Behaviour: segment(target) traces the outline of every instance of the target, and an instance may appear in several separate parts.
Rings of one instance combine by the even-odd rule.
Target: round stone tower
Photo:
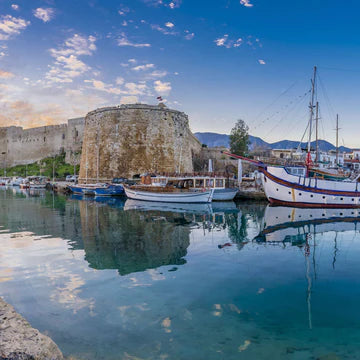
[[[85,125],[80,168],[80,182],[108,181],[115,177],[130,177],[147,172],[158,173],[193,172],[192,155],[201,151],[201,144],[190,131],[188,116],[184,113],[169,109],[163,104],[155,106],[140,104],[134,104],[115,107],[101,108],[88,113],[85,119]]]

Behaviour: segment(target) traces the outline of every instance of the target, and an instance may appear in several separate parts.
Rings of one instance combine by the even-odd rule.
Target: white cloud
[[[116,83],[117,85],[121,85],[124,84],[125,80],[121,77],[117,77],[116,79]]]
[[[147,78],[152,79],[156,79],[164,77],[168,74],[167,71],[157,70],[154,71],[149,74],[148,74]]]
[[[259,64],[264,65],[267,63],[263,60],[261,59],[258,60]]]
[[[128,62],[133,64],[137,63],[137,60],[132,58],[133,59],[128,59]]]
[[[54,17],[55,13],[54,9],[50,8],[37,8],[37,9],[33,11],[33,15],[44,22],[48,22]]]
[[[123,8],[118,11],[119,15],[122,15],[123,16],[130,12],[130,9],[126,7]]]
[[[153,64],[147,64],[145,65],[140,65],[132,68],[132,70],[137,71],[144,71],[155,67],[155,65]]]
[[[253,7],[253,4],[250,3],[250,0],[240,0],[240,4],[246,7]]]
[[[173,28],[175,25],[173,23],[169,22],[168,22],[164,25],[169,28]]]
[[[156,30],[163,33],[163,34],[168,35],[177,35],[178,33],[173,31],[169,31],[169,30],[164,28],[157,24],[152,24],[150,25],[151,29]]]
[[[124,34],[126,33],[121,33],[120,36],[121,37],[117,40],[118,46],[129,46],[137,48],[150,47],[151,47],[151,45],[147,43],[134,43],[128,40],[126,35]]]
[[[188,34],[186,36],[185,34],[185,39],[188,40],[192,40],[194,38],[195,34],[194,33],[190,33],[188,30],[184,31]]]
[[[123,104],[133,104],[138,102],[138,98],[135,96],[125,96],[121,97],[120,103]]]
[[[147,89],[147,88],[146,84],[142,84],[140,83],[138,84],[134,83],[130,82],[132,83],[126,83],[125,86],[126,89],[125,92],[130,95],[143,95]]]
[[[65,41],[63,46],[58,49],[50,49],[49,51],[51,56],[55,59],[54,64],[49,66],[51,68],[46,75],[46,79],[52,82],[63,83],[69,83],[73,81],[72,79],[81,75],[90,70],[90,67],[88,66],[82,61],[78,59],[79,56],[90,55],[97,49],[95,44],[96,38],[92,36],[86,37],[76,34]]]
[[[19,10],[19,5],[15,4],[12,4],[11,7],[13,10]]]
[[[10,37],[18,35],[22,30],[26,29],[27,26],[30,25],[30,22],[25,20],[21,18],[17,18],[10,15],[2,15],[0,18],[0,40],[8,40],[11,38]]]
[[[221,37],[215,40],[214,41],[217,46],[222,46],[227,48],[231,48],[233,47],[235,48],[241,46],[243,43],[243,39],[241,38],[234,40],[229,39],[228,33],[222,36],[224,37]]]
[[[5,71],[0,69],[0,78],[7,79],[11,78],[15,76],[13,73]]]
[[[172,88],[170,82],[162,82],[161,80],[158,80],[154,81],[154,88],[156,92],[160,95],[162,95],[167,96],[170,92]]]
[[[181,4],[182,0],[142,0],[146,3],[151,6],[156,6],[154,7],[163,6],[168,7],[171,9],[179,8]]]
[[[122,26],[126,26],[124,27],[128,26],[128,24],[126,20],[125,19],[122,23]]]
[[[85,83],[90,83],[92,84],[94,89],[108,93],[118,95],[122,93],[122,91],[118,88],[112,86],[114,85],[109,84],[105,84],[105,83],[99,80],[95,80],[94,79],[90,80],[84,80]]]

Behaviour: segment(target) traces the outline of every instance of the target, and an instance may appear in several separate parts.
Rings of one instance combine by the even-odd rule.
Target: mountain
[[[299,143],[300,142],[288,140],[284,140],[273,143],[268,143],[260,138],[249,135],[250,145],[250,150],[253,150],[254,148],[275,149],[293,149],[298,147]],[[205,144],[209,147],[224,146],[229,148],[229,135],[225,134],[221,134],[209,132],[198,132],[194,134],[201,143]],[[336,148],[334,145],[327,141],[323,140],[319,140],[319,149],[326,152],[331,150],[335,150]],[[338,148],[340,152],[350,152],[352,149],[342,146]],[[307,148],[307,143],[302,143],[301,146],[303,148]],[[314,149],[316,144],[314,140],[311,144],[312,149],[313,147]]]

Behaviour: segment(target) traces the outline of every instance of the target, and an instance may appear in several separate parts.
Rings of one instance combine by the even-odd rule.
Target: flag
[[[163,101],[162,97],[160,95],[159,97],[158,95],[157,100],[162,101]]]

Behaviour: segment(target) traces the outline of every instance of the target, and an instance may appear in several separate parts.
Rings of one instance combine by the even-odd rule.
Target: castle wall
[[[84,118],[70,119],[67,124],[40,127],[36,128],[25,129],[13,126],[4,128],[0,128],[0,168],[4,167],[4,163],[8,167],[33,163],[46,157],[50,157],[66,153],[66,162],[73,164],[74,162],[79,165],[84,125]]]
[[[187,115],[181,112],[169,109],[162,104],[155,106],[136,104],[134,105],[124,105],[99,109],[91,112],[86,116],[80,171],[80,179],[90,181],[106,181],[118,176],[131,177],[140,173],[153,172],[158,173],[165,172],[169,173],[178,172],[193,172],[192,155],[201,151],[201,145],[192,134],[189,128],[189,121]]]

